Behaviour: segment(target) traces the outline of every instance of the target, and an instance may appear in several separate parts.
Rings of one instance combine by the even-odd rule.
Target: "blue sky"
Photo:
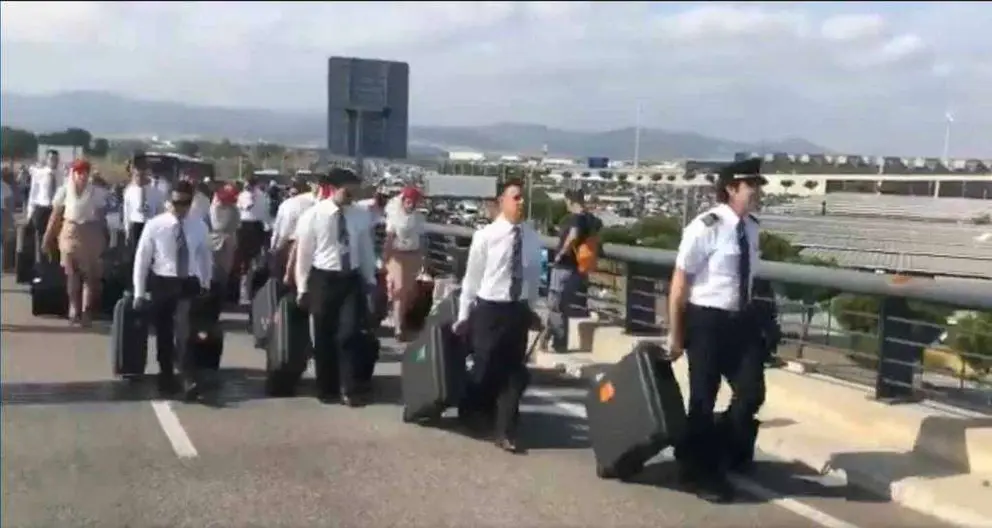
[[[4,90],[35,93],[81,89],[110,91],[134,97],[202,104],[323,112],[326,96],[326,58],[333,54],[404,60],[411,64],[411,119],[418,124],[478,124],[513,121],[580,129],[604,129],[632,125],[640,103],[644,125],[748,140],[800,136],[851,153],[940,155],[947,109],[954,110],[951,155],[992,157],[992,37],[992,9],[988,3],[775,3],[475,2],[356,3],[342,2],[57,2],[4,2],[1,11],[0,75]]]

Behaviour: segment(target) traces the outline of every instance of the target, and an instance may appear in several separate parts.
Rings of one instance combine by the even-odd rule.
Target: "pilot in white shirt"
[[[259,188],[258,178],[250,177],[246,181],[245,188],[238,196],[236,204],[240,213],[240,225],[237,240],[235,267],[240,276],[240,296],[242,304],[251,302],[250,273],[252,263],[262,252],[266,246],[266,226],[269,220],[269,200],[267,194]]]
[[[135,307],[141,309],[149,298],[150,323],[155,326],[157,359],[160,367],[159,388],[164,393],[172,393],[184,386],[187,399],[195,399],[199,394],[196,365],[201,365],[200,358],[192,357],[196,350],[187,348],[189,325],[189,300],[209,290],[213,269],[212,254],[207,225],[203,220],[187,215],[193,200],[194,189],[189,182],[180,181],[174,186],[170,198],[170,211],[156,216],[147,222],[138,243],[133,270],[133,284]],[[176,366],[184,380],[177,379],[175,375]]]
[[[370,388],[371,372],[368,368],[368,348],[361,337],[370,323],[366,298],[376,285],[376,261],[371,222],[367,211],[352,204],[352,197],[361,181],[351,170],[336,168],[322,182],[322,186],[334,186],[333,195],[310,208],[299,221],[296,232],[295,281],[299,304],[308,308],[312,317],[315,368],[319,399],[325,403],[333,401],[340,395],[342,403],[350,406],[359,405]]]
[[[43,239],[53,208],[53,201],[58,189],[64,185],[67,176],[65,171],[60,165],[60,158],[57,150],[51,149],[46,152],[46,161],[44,165],[34,166],[29,169],[30,181],[26,212],[28,218],[35,243],[35,254],[37,262],[46,257],[42,249]]]
[[[760,329],[751,300],[754,272],[758,263],[759,226],[753,213],[760,197],[760,187],[767,182],[761,174],[761,159],[755,158],[730,164],[720,170],[716,184],[717,205],[697,217],[685,227],[677,255],[669,299],[669,353],[672,360],[687,351],[691,374],[689,382],[688,429],[684,442],[676,452],[683,478],[690,480],[700,497],[713,502],[733,501],[733,490],[724,473],[726,469],[743,471],[751,465],[757,432],[756,415],[765,398],[763,373],[766,350],[760,343]],[[734,391],[730,406],[718,422],[713,415],[721,377],[726,377]]]
[[[162,193],[160,189],[153,185],[146,172],[133,167],[132,172],[132,180],[126,188],[123,194],[122,217],[128,245],[132,252],[136,250],[138,240],[147,221],[165,211],[167,195]]]
[[[520,400],[528,382],[528,373],[525,362],[528,330],[537,322],[535,312],[541,273],[541,239],[532,227],[523,221],[523,206],[522,181],[513,179],[502,182],[498,191],[500,215],[495,221],[473,234],[463,281],[455,333],[468,334],[475,359],[467,398],[459,410],[459,415],[474,418],[474,425],[493,429],[497,446],[508,452],[518,452],[516,434]],[[495,416],[489,415],[495,408]]]
[[[283,201],[279,206],[273,225],[272,231],[271,248],[277,252],[283,251],[286,246],[292,241],[295,230],[301,215],[317,203],[316,193],[310,192],[309,183],[306,178],[296,177],[291,184],[292,188],[298,191],[297,194]]]

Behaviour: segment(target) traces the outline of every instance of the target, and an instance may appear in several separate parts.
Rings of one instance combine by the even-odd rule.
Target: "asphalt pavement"
[[[229,320],[223,364],[225,405],[219,408],[157,400],[151,383],[132,385],[111,379],[106,324],[87,331],[68,328],[65,321],[31,317],[27,292],[4,277],[2,300],[2,523],[4,527],[101,526],[223,527],[536,526],[661,527],[672,526],[770,526],[850,528],[888,525],[938,527],[940,522],[818,476],[812,471],[764,456],[753,480],[738,480],[743,496],[733,505],[711,505],[677,489],[671,459],[663,455],[633,483],[602,481],[595,476],[582,405],[583,383],[537,372],[523,408],[521,442],[529,452],[515,457],[461,433],[448,421],[441,429],[401,423],[398,352],[394,342],[384,340],[386,351],[376,373],[377,403],[362,409],[323,405],[314,400],[312,381],[305,379],[301,396],[287,399],[266,399],[262,389],[263,354],[251,348],[242,320]]]

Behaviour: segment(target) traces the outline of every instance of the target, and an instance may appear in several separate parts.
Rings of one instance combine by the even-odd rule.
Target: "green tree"
[[[26,130],[11,127],[3,126],[0,132],[0,143],[2,143],[2,157],[5,159],[18,159],[33,158],[37,155],[38,143],[38,138],[31,132]]]
[[[197,142],[193,141],[179,141],[176,145],[176,151],[181,154],[192,157],[198,156],[200,153],[200,146]]]
[[[792,180],[787,179],[782,181],[781,180],[780,185],[787,191],[796,183]]]
[[[95,158],[104,158],[108,156],[111,150],[109,141],[105,138],[95,138],[89,150],[88,155]]]
[[[74,146],[89,149],[93,138],[92,134],[83,128],[71,127],[63,131],[41,134],[38,135],[38,143],[56,146]]]
[[[831,304],[831,313],[844,329],[855,334],[852,343],[858,352],[878,354],[877,335],[882,299],[878,297],[844,293],[836,297]],[[927,344],[933,339],[936,329],[946,327],[949,318],[954,312],[953,308],[911,300],[908,304],[908,313],[900,319],[914,322],[911,341]]]
[[[992,367],[992,313],[987,313],[972,314],[959,318],[953,326],[949,328],[947,342],[953,350],[962,354],[965,361],[974,369],[987,373]]]

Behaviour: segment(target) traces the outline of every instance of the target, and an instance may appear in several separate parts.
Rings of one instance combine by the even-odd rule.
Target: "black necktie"
[[[746,307],[749,301],[750,279],[751,274],[750,261],[750,249],[745,227],[745,223],[742,219],[737,226],[737,238],[739,250],[739,276],[738,280],[739,304],[739,309],[742,310]]]
[[[341,271],[347,272],[352,270],[350,255],[350,235],[348,230],[347,223],[343,209],[338,209],[337,214],[337,233],[339,246],[340,256]]]
[[[521,229],[519,225],[513,226],[513,242],[511,258],[511,273],[510,296],[510,301],[516,301],[520,299],[522,293],[523,281],[522,237]]]
[[[53,201],[57,188],[57,173],[55,168],[50,171],[50,178],[47,184],[48,199]]]
[[[176,276],[180,278],[185,278],[189,276],[189,252],[186,238],[184,230],[183,221],[179,220],[177,229],[176,242],[177,249],[176,260]]]

